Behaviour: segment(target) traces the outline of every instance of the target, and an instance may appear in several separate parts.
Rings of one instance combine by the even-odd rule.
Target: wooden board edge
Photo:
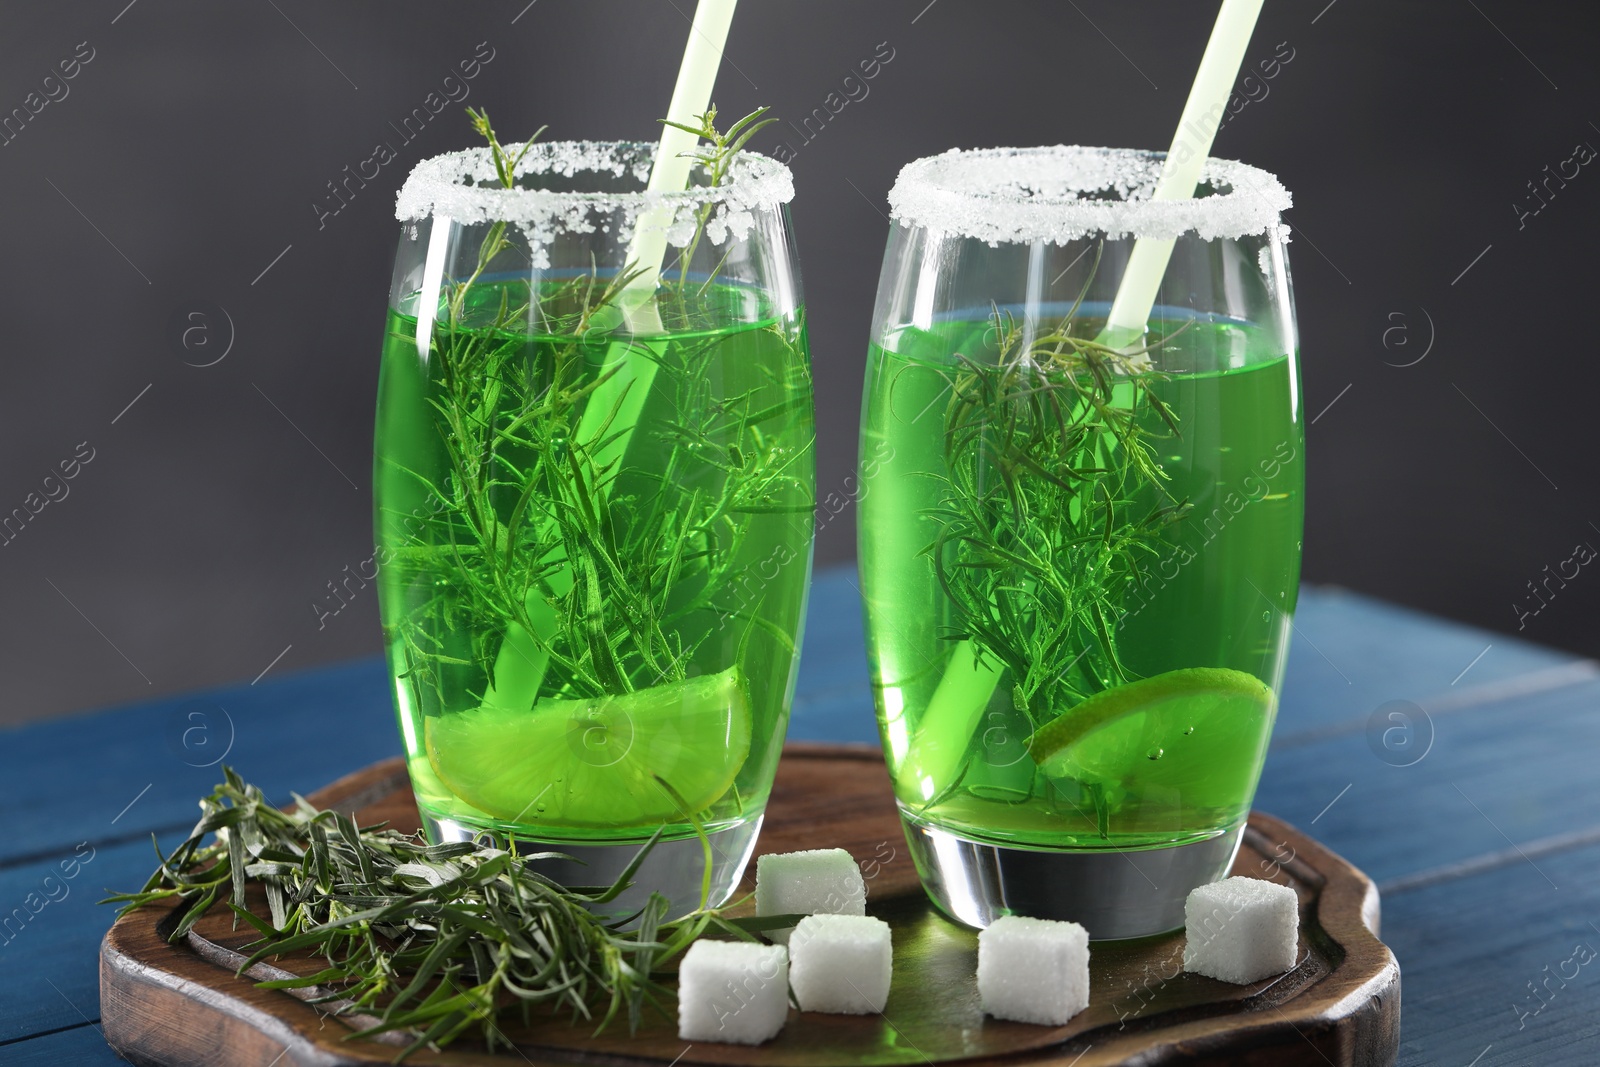
[[[1363,961],[1354,972],[1342,967],[1322,980],[1338,1000],[1315,1011],[1294,1001],[1253,1025],[1240,1028],[1237,1015],[1166,1026],[1159,1043],[1152,1046],[1149,1032],[1097,1038],[1095,1044],[1079,1051],[1079,1041],[1006,1059],[1007,1063],[1086,1067],[1111,1067],[1133,1054],[1147,1067],[1191,1062],[1198,1055],[1226,1053],[1240,1067],[1268,1067],[1308,1045],[1335,1067],[1361,1067],[1393,1063],[1398,1051],[1400,1004],[1399,962],[1378,938],[1378,896],[1372,882],[1361,871],[1292,826],[1267,814],[1253,811],[1250,824],[1262,838],[1283,841],[1294,849],[1295,859],[1318,885],[1317,922],[1345,954],[1344,964],[1358,954]],[[332,1031],[333,1048],[319,1038],[325,1021],[315,1008],[238,978],[236,988],[216,989],[218,968],[158,935],[172,906],[158,904],[115,923],[103,940],[100,963],[102,1028],[111,1047],[131,1062],[172,1067],[214,1064],[218,1048],[228,1047],[236,1062],[276,1065],[292,1045],[294,1062],[329,1067],[353,1067],[390,1062],[393,1048],[345,1043]],[[396,756],[343,777],[307,798],[323,807],[358,808],[407,785],[405,760]],[[784,747],[787,758],[881,760],[877,748],[800,742]],[[495,1066],[505,1059],[452,1051],[443,1054],[419,1053],[411,1063]],[[1326,880],[1314,871],[1337,869],[1351,877]],[[165,1046],[160,1060],[147,1055],[155,1045]],[[132,953],[135,940],[144,962]]]
[[[137,929],[129,925],[134,916],[118,920],[102,941],[99,966],[101,1029],[110,1048],[130,1062],[158,1067],[204,1067],[217,1061],[217,1050],[227,1048],[232,1063],[266,1066],[292,1047],[295,1062],[345,1066],[359,1061],[307,1055],[310,1051],[293,1023],[216,988],[218,970],[172,945],[162,952],[148,942],[156,936],[150,916],[144,914]],[[140,960],[129,940],[139,940]]]
[[[1263,841],[1282,844],[1293,850],[1293,857],[1282,862],[1299,881],[1317,886],[1316,920],[1344,955],[1340,967],[1317,983],[1325,988],[1317,1009],[1296,998],[1287,1011],[1273,1007],[1273,1016],[1252,1027],[1229,1026],[1215,1018],[1170,1026],[1162,1045],[1151,1047],[1148,1034],[1119,1037],[1077,1060],[1051,1050],[1035,1063],[1113,1066],[1125,1058],[1118,1048],[1142,1052],[1141,1062],[1153,1066],[1186,1062],[1195,1055],[1239,1049],[1252,1057],[1238,1062],[1267,1065],[1307,1044],[1338,1066],[1393,1063],[1398,1053],[1400,1014],[1400,969],[1392,951],[1379,940],[1380,900],[1374,883],[1358,868],[1285,821],[1264,812],[1251,811],[1247,830]],[[342,778],[313,795],[315,803],[331,806],[380,797],[382,788],[400,788],[406,784],[404,759],[396,757]],[[882,750],[872,745],[797,741],[784,744],[783,758],[882,761]]]
[[[307,795],[307,801],[320,808],[336,809],[347,814],[380,800],[399,789],[409,789],[410,785],[406,762],[404,756],[393,756],[380,761],[341,777]]]
[[[1251,813],[1251,824],[1269,836],[1280,836],[1295,848],[1296,862],[1323,875],[1316,906],[1316,922],[1344,951],[1349,955],[1359,955],[1360,961],[1355,967],[1343,967],[1328,979],[1344,982],[1346,999],[1391,995],[1397,1000],[1392,1014],[1398,1031],[1399,964],[1391,949],[1380,940],[1381,914],[1380,896],[1374,883],[1365,873],[1329,848],[1282,820],[1262,812]]]
[[[397,1050],[393,1045],[342,1040],[350,1032],[343,1022],[326,1018],[318,1009],[277,991],[256,989],[251,978],[231,978],[224,969],[161,936],[173,909],[170,905],[148,905],[141,926],[128,925],[135,916],[118,921],[103,939],[100,958],[101,1026],[110,1047],[125,1060],[150,1067],[214,1067],[221,1049],[228,1049],[228,1063],[264,1067],[293,1063],[307,1067],[368,1067],[392,1063]],[[504,1067],[505,1059],[459,1050],[437,1053],[422,1050],[405,1061],[425,1067]],[[134,956],[135,943],[144,960]]]
[[[225,969],[163,938],[173,907],[157,903],[116,921],[102,939],[99,966],[102,1030],[111,1048],[130,1062],[161,1067],[207,1067],[216,1062],[218,1048],[227,1048],[238,1063],[281,1064],[287,1047],[294,1062],[329,1067],[349,1067],[390,1062],[395,1051],[383,1045],[328,1047],[318,1038],[325,1024],[320,1012],[279,992],[256,990],[251,979],[228,980]],[[306,795],[315,806],[352,812],[410,786],[405,758],[397,755],[352,772]],[[785,758],[881,760],[881,753],[874,746],[797,742],[785,746]],[[505,1061],[454,1051],[443,1054],[420,1053],[408,1061],[423,1064],[499,1064]],[[338,1042],[344,1031],[340,1023],[331,1040]],[[159,1060],[149,1052],[160,1047]]]
[[[1400,969],[1392,951],[1378,939],[1378,893],[1365,873],[1287,822],[1255,810],[1249,817],[1250,834],[1258,841],[1271,842],[1264,854],[1283,855],[1273,847],[1281,843],[1294,851],[1281,865],[1295,878],[1318,889],[1314,912],[1317,924],[1344,956],[1335,970],[1316,983],[1322,989],[1314,1004],[1298,995],[1285,1007],[1262,1010],[1255,1025],[1239,1026],[1239,1015],[1209,1017],[1162,1027],[1158,1044],[1145,1027],[1108,1038],[1102,1033],[1065,1043],[1048,1056],[1027,1061],[1045,1067],[1113,1067],[1134,1056],[1142,1067],[1173,1067],[1207,1055],[1222,1056],[1241,1067],[1269,1067],[1290,1060],[1307,1045],[1333,1067],[1375,1067],[1393,1064],[1398,1057],[1400,1020]]]

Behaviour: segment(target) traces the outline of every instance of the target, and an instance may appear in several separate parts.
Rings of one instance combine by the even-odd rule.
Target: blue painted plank
[[[273,796],[311,790],[361,766],[401,751],[383,667],[374,657],[266,681],[41,723],[0,734],[7,790],[0,812],[8,831],[0,841],[0,864],[83,840],[110,841],[146,836],[151,829],[194,823],[197,799],[221,778],[218,765],[224,759]]]
[[[99,942],[115,917],[115,908],[95,903],[113,891],[138,890],[157,864],[151,846],[147,842],[103,848],[75,855],[69,847],[53,857],[0,870],[0,966],[0,1042],[99,1020],[98,956]],[[66,877],[61,862],[76,863],[72,878]],[[169,848],[182,838],[178,833],[162,843]]]
[[[804,665],[802,670],[812,672],[817,679],[829,679],[838,671],[860,666],[860,679],[865,679],[866,662],[861,605],[854,565],[846,564],[821,569],[815,572],[809,599],[802,658]]]
[[[1255,804],[1309,832],[1359,866],[1379,882],[1555,835],[1600,828],[1600,777],[1593,773],[1594,752],[1600,751],[1600,681],[1432,717],[1432,749],[1403,758],[1370,741],[1365,732],[1329,739],[1319,744],[1272,752],[1268,758]],[[1420,719],[1415,744],[1426,745],[1427,721]],[[1395,765],[1418,755],[1421,761],[1409,766]]]
[[[1519,676],[1543,676],[1548,684],[1560,685],[1585,674],[1573,666],[1594,667],[1574,655],[1448,621],[1335,588],[1302,587],[1275,737],[1277,744],[1291,742],[1297,734],[1340,724],[1359,726],[1379,705],[1396,700],[1427,702],[1441,698],[1460,702]]]
[[[1567,653],[1409,609],[1335,587],[1304,586],[1300,595],[1291,667],[1301,685],[1345,683],[1345,675],[1354,680],[1373,679],[1408,690],[1391,696],[1411,696],[1446,690],[1466,671],[1457,684],[1477,684],[1556,666],[1578,658]]]
[[[878,744],[879,738],[870,686],[861,605],[853,564],[819,571],[813,583],[807,617],[801,664],[787,737],[793,740],[851,742]]]
[[[1543,875],[1522,861],[1490,873],[1392,896],[1384,901],[1383,937],[1395,952],[1403,973],[1401,1065],[1539,1065],[1543,1067],[1590,1067],[1600,1059],[1600,933],[1592,923],[1600,923],[1600,849],[1590,848],[1538,860]],[[1528,983],[1542,986],[1538,1000]],[[1552,889],[1543,876],[1548,875],[1560,889]],[[1574,959],[1574,948],[1586,946]]]
[[[127,1062],[116,1055],[105,1042],[97,1026],[84,1025],[71,1030],[33,1038],[13,1044],[0,1046],[0,1067],[61,1067],[66,1064],[75,1067],[126,1067]]]

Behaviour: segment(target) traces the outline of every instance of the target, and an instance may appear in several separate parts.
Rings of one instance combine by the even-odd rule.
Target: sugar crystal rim
[[[1281,214],[1292,206],[1292,195],[1272,173],[1239,162],[1208,157],[1200,179],[1214,188],[1212,195],[1173,200],[1150,200],[1167,153],[1130,149],[1057,145],[1026,148],[955,149],[904,166],[888,196],[894,220],[944,235],[969,237],[990,243],[1064,243],[1090,236],[1169,239],[1192,232],[1204,240],[1240,238],[1278,228]],[[1117,198],[1104,200],[1089,194],[1109,194]]]
[[[515,169],[516,177],[549,173],[566,177],[590,171],[619,177],[629,173],[642,185],[639,192],[568,192],[502,188],[488,146],[443,153],[417,163],[396,195],[396,218],[404,222],[442,215],[462,224],[502,221],[535,227],[580,213],[621,209],[631,214],[658,207],[677,213],[685,207],[720,205],[726,210],[741,212],[776,208],[791,201],[795,192],[789,167],[760,153],[740,151],[721,186],[657,192],[644,191],[657,145],[643,142],[554,141],[534,143]],[[521,144],[505,147],[514,156]]]

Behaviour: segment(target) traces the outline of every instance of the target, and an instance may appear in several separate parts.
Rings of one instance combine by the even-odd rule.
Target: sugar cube
[[[1086,929],[1077,923],[1007,915],[996,920],[979,934],[977,981],[983,1011],[998,1018],[1042,1025],[1062,1025],[1089,1004],[1089,941]]]
[[[680,961],[678,1001],[679,1037],[686,1041],[718,1042],[756,1045],[775,1037],[784,1026],[788,1010],[788,953],[782,946],[700,939],[691,945]]]
[[[794,929],[789,944],[791,956],[790,983],[801,1010],[851,1014],[882,1013],[888,997],[892,971],[891,935],[888,924],[877,918],[856,915],[816,914],[803,918]]]
[[[1298,955],[1298,899],[1294,889],[1261,879],[1235,876],[1194,889],[1186,899],[1184,970],[1235,984],[1249,984],[1293,969]]]
[[[859,868],[847,850],[837,848],[764,855],[757,860],[756,911],[758,916],[793,914],[807,915],[823,913],[861,916],[865,914],[866,888]],[[792,927],[767,932],[768,937],[781,943],[787,943]]]

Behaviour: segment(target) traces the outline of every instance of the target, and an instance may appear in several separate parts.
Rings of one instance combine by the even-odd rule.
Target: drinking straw
[[[698,117],[707,110],[737,0],[699,0],[667,115],[668,121],[694,126]],[[670,221],[671,209],[658,207],[649,211],[636,227],[626,258],[643,272],[627,288],[640,299],[654,295],[666,246],[666,223]],[[690,156],[699,139],[693,134],[664,123],[646,190],[650,192],[680,191],[686,188],[694,160]]]
[[[1221,7],[1151,199],[1185,199],[1193,196],[1264,0],[1223,0]],[[970,639],[958,642],[901,763],[899,775],[924,801],[931,800],[939,789],[947,787],[998,684],[1002,667],[982,660]],[[1172,239],[1137,238],[1105,325],[1096,341],[1116,347],[1127,346],[1142,337],[1173,248]]]
[[[1152,196],[1155,201],[1192,198],[1226,108],[1226,104],[1264,0],[1224,0]],[[1171,239],[1138,238],[1131,253],[1100,339],[1125,345],[1143,335],[1175,242]]]
[[[592,442],[610,417],[607,443],[590,456],[597,470],[620,460],[625,454],[655,374],[656,362],[635,351],[630,340],[611,344],[602,368],[612,374],[590,396],[578,426],[577,441]],[[484,706],[523,709],[532,707],[548,665],[550,640],[560,623],[555,609],[537,587],[529,589],[524,602],[534,634],[510,621],[484,694]],[[699,0],[666,118],[693,126],[708,107],[737,0]],[[625,260],[641,271],[619,296],[629,332],[649,335],[662,330],[654,299],[666,247],[666,230],[674,209],[669,205],[658,205],[641,212]],[[699,140],[695,135],[664,124],[645,191],[654,193],[686,189],[694,160],[688,156]],[[551,592],[558,598],[570,591],[573,576],[567,567],[549,577]]]
[[[632,345],[626,342],[611,345],[602,369],[612,375],[592,396],[580,420],[578,440],[591,441],[610,416],[613,431],[607,444],[592,457],[599,468],[623,458],[656,371],[656,362],[631,352]],[[737,0],[699,0],[666,118],[671,121],[696,127],[698,117],[707,110]],[[619,296],[630,333],[647,335],[661,332],[661,325],[654,297],[667,244],[666,233],[674,212],[672,205],[656,205],[643,212],[635,228],[625,260],[641,271]],[[685,190],[694,161],[689,155],[699,141],[696,135],[664,123],[646,189],[647,193]]]

